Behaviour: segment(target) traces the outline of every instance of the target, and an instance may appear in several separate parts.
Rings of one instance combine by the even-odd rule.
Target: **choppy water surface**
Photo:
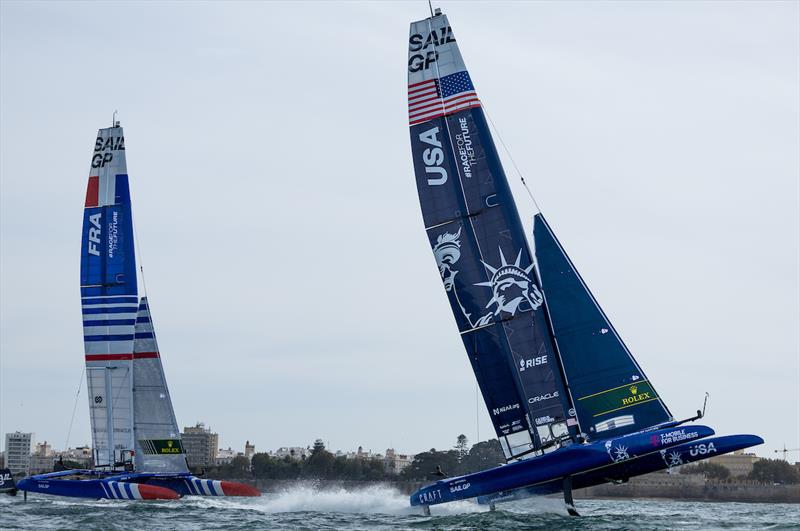
[[[361,490],[318,490],[297,487],[283,492],[265,494],[262,498],[236,499],[188,497],[178,501],[148,502],[67,499],[40,495],[29,495],[28,502],[23,504],[22,497],[0,497],[0,527],[7,529],[120,529],[186,529],[374,529],[499,530],[551,528],[570,529],[628,529],[638,531],[669,528],[688,529],[800,529],[800,505],[686,502],[635,500],[604,501],[596,500],[577,500],[581,518],[568,517],[561,500],[538,498],[499,505],[495,513],[468,501],[433,507],[429,518],[408,506],[408,497],[389,487],[372,487]]]

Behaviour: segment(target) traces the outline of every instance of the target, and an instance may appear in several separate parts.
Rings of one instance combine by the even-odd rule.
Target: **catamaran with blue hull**
[[[87,470],[68,470],[26,477],[15,486],[18,490],[64,496],[117,499],[174,499],[186,495],[217,496],[260,496],[259,490],[240,483],[197,478],[189,470],[162,365],[147,297],[139,297],[131,207],[123,130],[118,122],[112,127],[99,130],[93,150],[85,202],[81,250],[81,293],[86,370],[95,468]]]
[[[456,323],[507,462],[495,468],[463,476],[443,479],[412,494],[410,504],[428,509],[430,505],[470,498],[489,504],[526,496],[563,491],[570,514],[575,514],[571,489],[616,481],[764,443],[760,437],[749,435],[715,437],[712,428],[688,423],[703,417],[701,412],[686,420],[676,420],[591,293],[540,211],[534,217],[532,254],[487,123],[486,117],[447,17],[438,10],[431,17],[411,24],[408,59],[408,108],[413,161],[424,224]]]

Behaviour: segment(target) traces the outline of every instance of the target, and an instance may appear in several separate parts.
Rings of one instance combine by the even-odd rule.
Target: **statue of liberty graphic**
[[[433,251],[446,292],[452,292],[463,314],[473,329],[491,323],[493,318],[503,312],[513,315],[520,309],[524,311],[540,307],[543,302],[543,297],[539,289],[530,277],[533,264],[523,269],[520,264],[522,253],[521,248],[514,263],[510,265],[499,247],[501,265],[496,268],[482,260],[483,265],[491,276],[490,280],[474,284],[492,288],[493,295],[486,306],[487,310],[496,304],[496,309],[475,320],[472,319],[472,314],[466,310],[459,297],[455,283],[455,278],[459,271],[453,268],[461,256],[461,226],[456,233],[444,232],[437,237]]]
[[[515,315],[521,304],[526,302],[534,310],[540,307],[543,302],[543,297],[539,289],[529,276],[533,268],[533,264],[524,269],[520,267],[522,248],[518,253],[514,264],[508,264],[501,248],[498,248],[502,265],[496,268],[482,261],[483,265],[492,276],[489,281],[474,284],[478,286],[492,287],[493,297],[485,307],[489,308],[493,303],[497,305],[494,315],[499,315],[501,311]]]

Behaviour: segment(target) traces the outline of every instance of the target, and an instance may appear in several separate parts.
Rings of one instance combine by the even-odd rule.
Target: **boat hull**
[[[411,506],[433,505],[464,499],[489,496],[530,487],[543,485],[544,493],[560,491],[562,482],[565,477],[597,472],[597,477],[588,476],[595,484],[607,481],[605,469],[617,469],[616,475],[631,477],[659,469],[652,464],[645,466],[642,472],[636,470],[636,461],[644,457],[654,455],[660,459],[662,450],[684,445],[714,435],[714,431],[707,426],[693,425],[679,428],[675,427],[631,434],[581,445],[574,444],[543,455],[460,477],[448,478],[422,488],[410,496]],[[741,441],[744,447],[760,444],[761,439],[754,436],[739,436],[754,438]]]
[[[572,489],[589,487],[610,482],[625,482],[632,477],[663,470],[762,444],[764,439],[754,435],[733,435],[729,436],[714,437],[680,445],[652,453],[626,462],[572,475]],[[477,497],[478,504],[492,504],[526,498],[531,496],[552,494],[563,491],[563,477],[538,484],[508,491],[502,491],[487,495]]]
[[[128,474],[110,473],[87,470],[70,470],[56,473],[36,475],[20,480],[17,485],[18,490],[61,496],[97,499],[150,500],[158,499],[167,500],[193,495],[204,496],[244,496],[251,497],[260,496],[260,492],[253,487],[241,483],[197,478],[190,474],[159,474],[137,473]]]

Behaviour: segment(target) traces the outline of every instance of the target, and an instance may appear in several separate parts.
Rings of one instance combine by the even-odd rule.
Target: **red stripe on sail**
[[[99,176],[90,176],[88,182],[85,203],[85,207],[94,207],[98,206],[99,182]]]
[[[85,354],[85,361],[104,361],[127,360],[132,360],[134,356],[132,353],[127,353],[123,354]]]

